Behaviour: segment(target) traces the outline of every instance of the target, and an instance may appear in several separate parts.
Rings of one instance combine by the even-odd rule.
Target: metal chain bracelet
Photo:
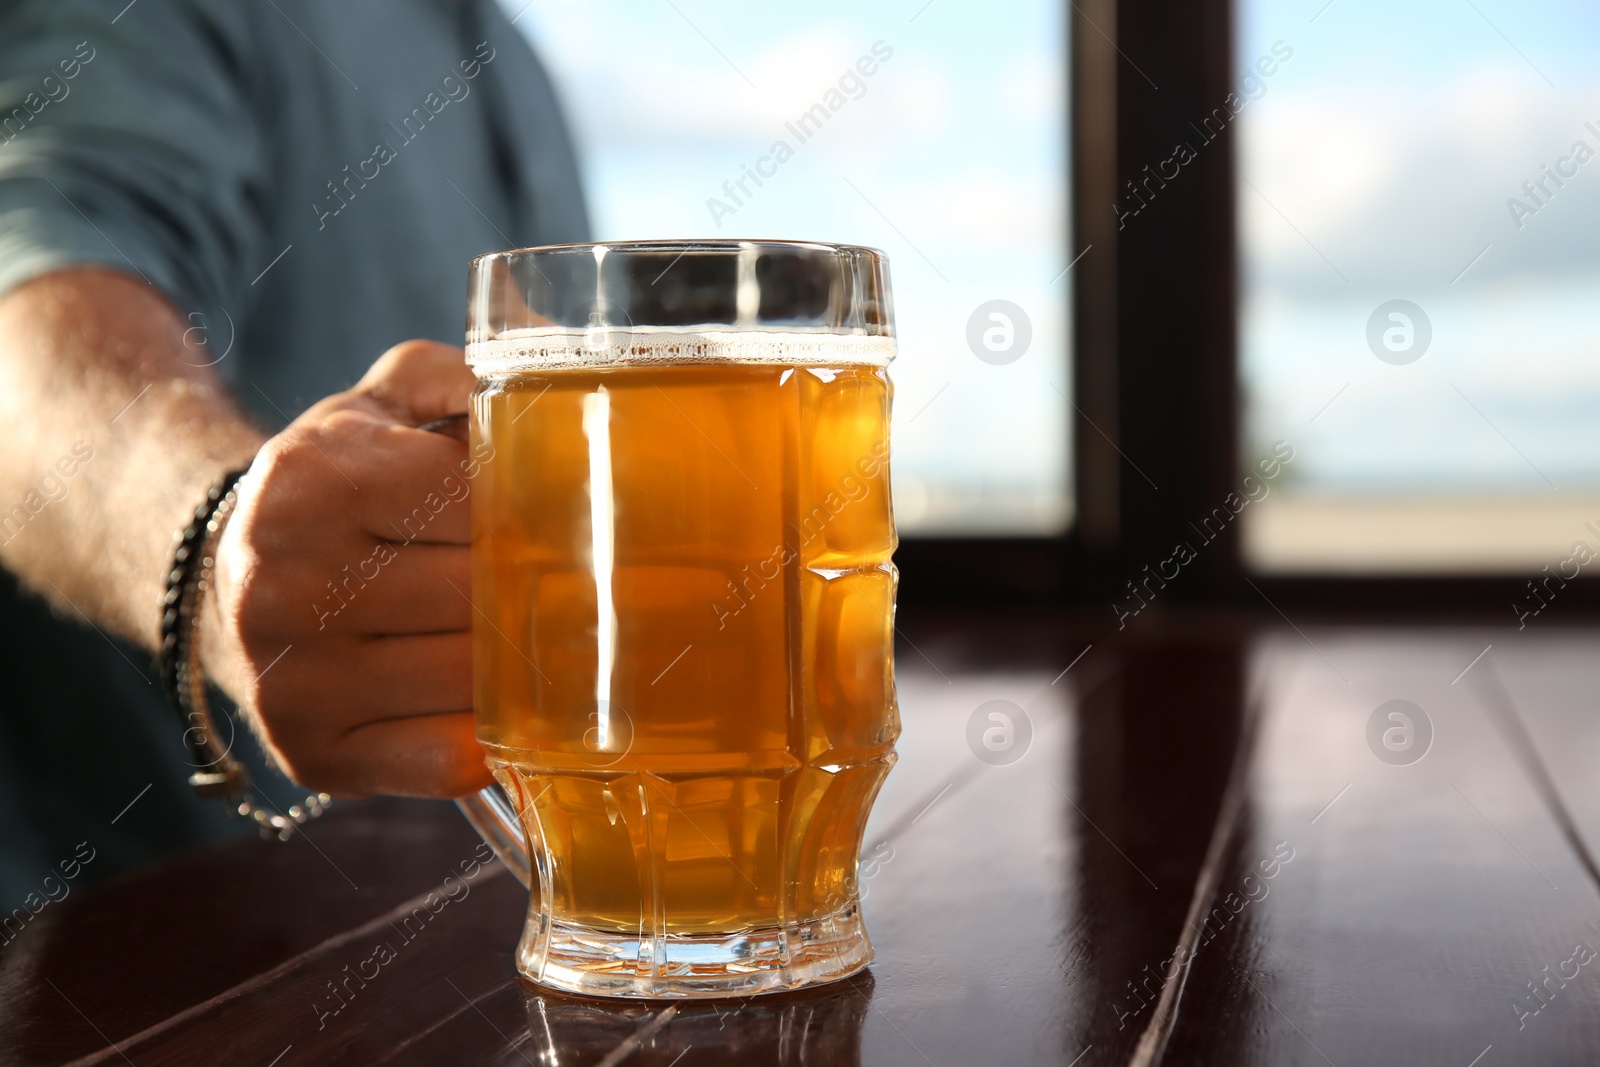
[[[249,770],[231,752],[231,741],[220,745],[207,697],[199,644],[201,605],[212,583],[217,543],[237,501],[237,484],[247,467],[226,473],[209,491],[204,502],[195,509],[191,523],[180,533],[166,584],[158,664],[164,688],[184,726],[183,740],[196,770],[188,782],[201,798],[225,798],[233,816],[254,821],[263,837],[287,841],[300,825],[323,814],[332,801],[326,793],[308,794],[302,804],[291,805],[286,813],[264,807],[254,794]]]

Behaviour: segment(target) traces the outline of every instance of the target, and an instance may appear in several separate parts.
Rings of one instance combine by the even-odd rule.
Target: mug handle
[[[500,860],[524,886],[531,889],[530,860],[526,836],[514,807],[497,785],[490,785],[476,793],[456,800],[456,804],[467,820],[492,849]]]
[[[497,785],[491,785],[470,796],[456,799],[456,804],[467,820],[523,885],[531,889],[530,860],[526,836],[514,807]],[[417,427],[422,430],[452,437],[465,443],[468,439],[467,416],[463,413],[432,420]]]

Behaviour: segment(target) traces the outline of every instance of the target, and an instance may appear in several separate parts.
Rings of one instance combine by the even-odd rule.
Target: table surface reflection
[[[1600,774],[1600,629],[1279,624],[1222,614],[1149,618],[1118,633],[1070,615],[967,612],[910,621],[898,650],[904,739],[867,833],[861,877],[877,962],[852,980],[794,994],[674,1005],[591,1000],[543,991],[516,978],[510,957],[527,896],[506,872],[490,865],[417,924],[399,925],[475,853],[476,837],[448,804],[388,799],[342,805],[289,845],[237,841],[124,877],[49,907],[0,953],[0,1062],[12,1064],[509,1064],[692,1067],[697,1064],[1422,1064],[1592,1064],[1600,1061]]]

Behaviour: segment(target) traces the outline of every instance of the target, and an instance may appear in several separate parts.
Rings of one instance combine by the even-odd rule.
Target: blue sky
[[[1241,0],[1236,56],[1239,73],[1279,40],[1295,50],[1240,118],[1242,279],[1241,363],[1248,450],[1281,438],[1297,443],[1296,491],[1417,493],[1594,490],[1600,476],[1600,272],[1600,158],[1590,164],[1518,230],[1505,201],[1568,151],[1600,112],[1600,10],[1574,1],[1523,6],[1502,0]],[[555,73],[577,128],[600,236],[793,236],[874,244],[890,253],[903,347],[895,375],[897,504],[907,529],[1053,528],[1066,519],[1067,282],[1057,277],[1074,251],[1065,242],[1062,6],[1043,2],[810,4],[802,12],[703,0],[534,0],[520,20]],[[895,53],[824,129],[719,228],[706,204],[879,40]],[[1033,347],[1018,363],[996,367],[975,360],[963,337],[971,310],[993,297],[1021,304],[1034,323]],[[1365,346],[1366,320],[1378,304],[1398,297],[1418,302],[1435,326],[1431,351],[1406,368],[1379,362]]]
[[[559,82],[580,146],[599,238],[722,236],[816,239],[870,244],[889,252],[901,346],[896,364],[895,493],[902,528],[1053,530],[1066,522],[1067,470],[1063,389],[1068,390],[1065,265],[1064,33],[1057,4],[1014,0],[978,7],[949,0],[856,4],[824,1],[796,9],[696,0],[613,2],[534,0],[519,20]],[[1022,306],[1034,327],[1031,348],[1017,363],[996,367],[977,360],[965,342],[967,319],[979,304],[998,297]],[[784,126],[820,100],[875,44],[893,53],[819,133],[800,146]],[[729,217],[715,218],[707,203],[781,138],[788,140],[796,155]]]
[[[1299,491],[1420,493],[1593,492],[1600,481],[1600,158],[1584,167],[1518,228],[1506,203],[1582,140],[1600,153],[1600,93],[1600,15],[1591,4],[1337,0],[1333,4],[1245,0],[1237,48],[1241,62],[1283,39],[1296,49],[1265,95],[1240,116],[1241,174],[1252,185],[1240,188],[1243,288],[1241,353],[1250,440],[1288,438],[1302,445],[1296,465]],[[1397,367],[1376,360],[1365,344],[1365,323],[1378,304],[1398,297],[1421,305],[1435,328],[1432,348],[1413,365]]]

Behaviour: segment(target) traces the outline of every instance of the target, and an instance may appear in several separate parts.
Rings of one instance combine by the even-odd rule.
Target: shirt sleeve
[[[98,265],[133,273],[163,291],[182,313],[215,313],[234,304],[249,281],[239,275],[256,261],[264,241],[268,166],[263,131],[263,72],[250,55],[252,4],[229,0],[117,0],[0,0],[0,293],[48,272],[76,265]]]

